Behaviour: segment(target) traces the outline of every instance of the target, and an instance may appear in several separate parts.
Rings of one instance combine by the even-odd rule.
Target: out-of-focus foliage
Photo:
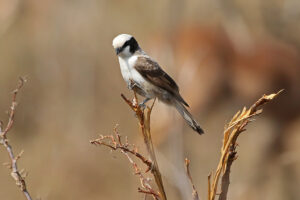
[[[0,119],[7,119],[6,111],[10,103],[10,94],[19,76],[24,76],[29,80],[20,96],[15,125],[10,135],[17,150],[25,149],[20,165],[29,171],[27,182],[31,194],[47,199],[125,199],[138,199],[143,197],[136,192],[137,181],[130,170],[127,161],[117,154],[114,160],[102,149],[97,149],[89,144],[89,140],[99,133],[111,133],[116,123],[120,124],[120,133],[128,135],[135,144],[142,142],[133,114],[120,98],[120,93],[129,93],[121,76],[117,59],[111,46],[112,39],[119,33],[129,33],[135,36],[144,50],[158,61],[180,86],[182,95],[190,105],[193,113],[205,130],[206,135],[200,136],[191,131],[173,109],[160,103],[156,104],[152,113],[153,139],[158,148],[158,162],[163,161],[160,166],[169,199],[191,199],[191,191],[184,169],[184,157],[188,156],[192,163],[193,178],[201,199],[206,196],[207,176],[216,166],[222,139],[223,126],[238,109],[253,102],[264,93],[273,93],[284,87],[285,91],[274,103],[265,107],[266,111],[259,121],[248,129],[248,134],[240,136],[239,160],[234,163],[229,195],[229,199],[292,199],[299,199],[300,169],[299,157],[300,149],[300,88],[300,4],[299,0],[208,1],[178,1],[148,1],[132,0],[128,1],[104,0],[75,1],[59,0],[1,0],[0,5]],[[23,198],[18,192],[5,167],[0,167],[0,198],[8,200]],[[5,151],[0,151],[0,162],[6,162],[8,158]]]

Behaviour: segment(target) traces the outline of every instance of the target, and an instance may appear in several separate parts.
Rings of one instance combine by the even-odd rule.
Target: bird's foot
[[[145,100],[144,98],[144,102],[143,100],[139,105],[139,106],[144,112],[145,107],[146,109],[146,104],[145,103],[149,101],[151,98],[146,98]]]
[[[145,102],[144,104],[143,102],[139,104],[140,109],[141,109],[143,112],[146,107]]]

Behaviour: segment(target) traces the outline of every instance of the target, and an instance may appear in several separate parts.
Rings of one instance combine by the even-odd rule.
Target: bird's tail
[[[175,100],[173,104],[177,110],[185,120],[192,129],[200,134],[203,134],[204,132],[197,122],[193,119],[193,117],[185,107],[182,103],[176,100]]]

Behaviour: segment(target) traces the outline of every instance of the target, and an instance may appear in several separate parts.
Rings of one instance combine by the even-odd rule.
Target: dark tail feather
[[[174,105],[177,110],[185,120],[192,129],[200,134],[203,134],[204,132],[197,122],[193,119],[193,117],[189,112],[184,106],[181,102],[177,101],[176,102],[175,100]]]

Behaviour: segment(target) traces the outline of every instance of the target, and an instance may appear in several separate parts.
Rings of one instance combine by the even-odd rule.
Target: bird
[[[175,107],[180,114],[191,128],[199,134],[203,134],[205,132],[203,130],[193,117],[186,107],[190,107],[187,103],[182,97],[179,92],[179,88],[175,81],[162,69],[158,63],[144,52],[139,45],[136,39],[132,35],[126,34],[120,34],[113,39],[112,45],[115,51],[119,61],[121,72],[123,78],[127,84],[128,89],[133,90],[138,94],[146,98],[138,105],[145,109],[145,103],[152,99],[157,98],[164,103],[171,106]]]

